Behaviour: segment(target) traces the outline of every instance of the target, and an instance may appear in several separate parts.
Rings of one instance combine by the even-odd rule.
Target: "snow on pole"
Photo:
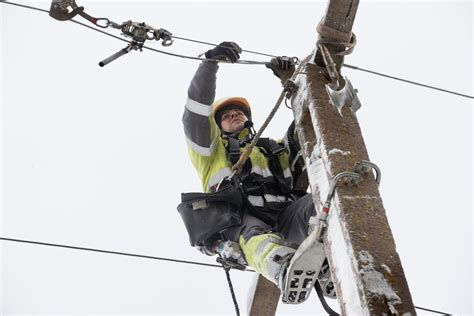
[[[371,173],[362,175],[362,180],[357,186],[338,185],[333,197],[327,221],[327,232],[324,237],[325,246],[342,314],[349,315],[397,314],[416,315],[408,287],[382,203],[375,177]],[[298,89],[292,99],[292,106],[299,138],[302,146],[310,185],[317,211],[321,213],[334,177],[342,172],[353,172],[356,165],[362,161],[368,161],[368,155],[356,116],[347,105],[342,108],[342,115],[331,105],[324,85],[329,82],[325,75],[325,69],[309,62],[297,77],[296,82]],[[314,55],[309,58],[314,61]]]

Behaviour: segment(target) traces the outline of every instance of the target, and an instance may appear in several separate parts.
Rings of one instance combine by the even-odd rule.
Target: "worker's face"
[[[223,131],[228,133],[232,133],[236,132],[241,131],[244,127],[245,122],[249,120],[248,119],[244,113],[243,111],[236,109],[231,109],[224,112],[221,118],[221,126]]]

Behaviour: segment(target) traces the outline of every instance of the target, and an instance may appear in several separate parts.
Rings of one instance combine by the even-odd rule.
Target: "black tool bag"
[[[239,184],[235,180],[227,183],[218,191],[214,193],[182,193],[182,202],[177,208],[183,220],[189,235],[191,246],[201,246],[205,245],[208,239],[227,228],[242,224],[243,198]]]

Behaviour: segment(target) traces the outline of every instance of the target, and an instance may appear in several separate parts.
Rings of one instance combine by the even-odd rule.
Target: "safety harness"
[[[256,145],[268,160],[270,173],[271,172],[274,177],[265,177],[251,172],[252,168],[251,160],[247,160],[239,177],[245,191],[248,195],[260,195],[269,194],[286,196],[290,198],[291,188],[291,184],[284,176],[283,170],[280,163],[279,156],[287,151],[284,145],[278,143],[274,140],[269,138],[259,138]],[[229,156],[229,159],[233,165],[239,160],[241,153],[241,148],[245,146],[248,142],[243,142],[233,137],[225,137],[227,144],[226,148]]]

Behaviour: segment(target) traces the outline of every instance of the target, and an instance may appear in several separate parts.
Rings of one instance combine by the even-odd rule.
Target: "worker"
[[[188,95],[182,120],[190,158],[201,180],[204,194],[191,193],[183,196],[183,203],[178,207],[188,230],[192,245],[209,255],[219,254],[227,259],[249,266],[282,289],[288,265],[297,248],[308,235],[309,219],[316,214],[311,194],[294,191],[295,174],[301,174],[302,161],[291,161],[297,157],[290,145],[295,144],[294,125],[281,141],[266,138],[260,138],[240,174],[233,174],[232,166],[236,163],[245,147],[249,145],[255,135],[253,127],[251,104],[246,98],[239,96],[222,98],[215,101],[216,87],[216,77],[221,59],[235,63],[240,59],[241,48],[235,42],[224,42],[205,53],[206,60],[200,64],[189,86]],[[275,57],[267,65],[283,83],[294,73],[295,65],[291,58],[283,57]],[[300,170],[296,172],[294,166],[299,166]]]

